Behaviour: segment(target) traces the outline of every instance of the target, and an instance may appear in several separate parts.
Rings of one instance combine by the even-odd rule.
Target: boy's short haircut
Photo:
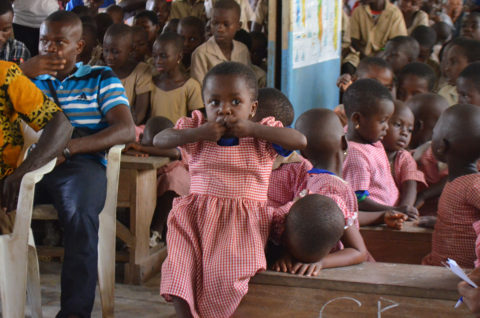
[[[115,4],[111,4],[113,5],[108,6],[106,10],[106,12],[117,12],[122,14],[123,16],[124,12],[123,8]]]
[[[420,46],[425,47],[432,48],[435,44],[437,41],[437,34],[433,28],[423,25],[419,25],[421,26],[416,27],[411,34],[411,37],[415,39],[418,42]]]
[[[174,124],[167,118],[162,116],[155,116],[147,120],[143,133],[142,142],[144,144],[153,144],[153,139],[155,135],[164,130],[168,128],[173,128]]]
[[[468,80],[474,85],[476,90],[480,93],[480,62],[477,61],[470,64],[459,74],[459,78],[467,79]]]
[[[179,23],[179,27],[180,25],[185,26],[190,26],[194,28],[197,32],[203,36],[205,33],[205,24],[200,18],[192,16],[190,16],[180,19]]]
[[[157,34],[156,41],[158,42],[169,43],[173,43],[179,52],[182,52],[184,44],[184,40],[183,37],[176,33],[170,32],[166,32],[158,35]]]
[[[449,47],[451,47],[454,45],[460,47],[462,50],[464,55],[467,57],[468,63],[471,63],[480,60],[480,41],[468,38],[462,37],[458,37],[460,38],[456,38],[450,42]]]
[[[87,34],[96,39],[97,35],[97,29],[96,25],[91,23],[87,23],[83,22],[82,24],[83,30],[83,35]]]
[[[420,48],[419,44],[413,37],[409,36],[396,36],[388,41],[387,44],[390,43],[395,46],[399,49],[403,51],[409,58],[412,61],[417,59],[420,53]]]
[[[105,33],[105,37],[107,36],[112,37],[112,38],[121,36],[122,37],[131,37],[133,36],[133,32],[131,27],[125,24],[121,23],[116,23],[118,24],[113,24],[109,26]]]
[[[72,12],[68,11],[56,11],[49,15],[45,20],[45,22],[56,22],[72,24],[82,24],[80,17],[76,14]]]
[[[13,14],[13,10],[12,5],[10,0],[0,0],[0,15],[3,15],[9,12],[12,12]]]
[[[342,212],[334,200],[326,196],[315,194],[311,194],[302,198],[292,205],[290,211],[285,220],[285,235],[289,253],[301,262],[317,262],[327,255],[340,239],[344,232],[345,220]]]
[[[343,99],[345,110],[347,117],[350,118],[353,113],[358,112],[367,116],[377,109],[377,103],[381,100],[388,100],[393,102],[393,97],[388,89],[375,79],[361,79],[356,81],[351,85],[349,87],[345,93]]]
[[[136,20],[142,18],[146,18],[151,21],[152,24],[155,25],[159,25],[159,23],[157,15],[155,12],[146,10],[143,10],[135,15],[134,20]]]
[[[243,64],[236,62],[224,62],[215,66],[207,72],[203,80],[202,87],[202,96],[203,94],[203,90],[206,86],[206,84],[210,77],[217,76],[231,76],[235,75],[241,77],[245,80],[247,86],[251,92],[251,96],[252,100],[257,100],[258,96],[258,88],[257,79],[255,74],[251,68]]]
[[[453,28],[448,24],[444,22],[436,22],[432,27],[436,33],[437,35],[437,40],[440,40],[442,43],[451,38],[451,37],[453,33]]]
[[[436,82],[436,76],[434,70],[428,65],[424,63],[418,62],[413,62],[406,65],[400,70],[398,80],[400,84],[407,75],[413,75],[422,78],[426,79],[428,83],[428,88],[431,92],[435,86]]]
[[[250,35],[249,32],[246,31],[242,29],[241,29],[237,31],[234,37],[234,40],[238,41],[246,45],[249,51],[251,50],[252,44],[252,40]]]
[[[262,88],[258,90],[258,105],[257,110],[255,116],[258,120],[271,116],[282,123],[285,128],[291,125],[294,119],[294,110],[292,105],[288,98],[279,90],[274,88]]]
[[[370,69],[372,66],[384,69],[387,69],[393,72],[391,65],[385,60],[379,57],[364,57],[360,62],[358,66],[356,71],[357,77],[362,77],[362,74],[368,73]]]
[[[241,13],[241,9],[239,4],[234,0],[219,0],[214,4],[213,9],[233,10],[237,13],[238,17],[238,19],[240,19]]]

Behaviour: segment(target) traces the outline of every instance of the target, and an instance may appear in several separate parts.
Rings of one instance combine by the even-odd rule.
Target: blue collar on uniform
[[[77,62],[75,65],[77,69],[74,73],[64,79],[67,79],[73,77],[82,77],[90,73],[92,69],[93,68],[89,65],[85,65],[84,66],[82,62]],[[38,76],[34,79],[41,80],[57,80],[56,78],[48,74],[43,74]]]
[[[307,171],[307,173],[314,174],[328,174],[336,176],[336,174],[330,171],[324,169],[312,168],[311,170]]]

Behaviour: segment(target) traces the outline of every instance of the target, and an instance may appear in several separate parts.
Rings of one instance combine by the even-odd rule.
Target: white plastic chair
[[[117,199],[119,178],[121,153],[125,145],[116,145],[109,150],[107,159],[108,161],[106,173],[107,177],[107,189],[105,205],[99,216],[99,227],[98,260],[98,278],[102,309],[102,317],[114,317],[114,299],[115,277],[115,253],[116,231],[116,219]],[[58,218],[56,209],[51,205],[39,205],[34,208],[33,215],[33,219],[49,220],[53,220]],[[32,311],[41,311],[41,305],[39,301],[34,301],[32,305]],[[31,259],[32,263],[38,263],[36,249],[34,253],[35,260]],[[34,294],[32,297],[36,297],[35,290],[31,290]],[[33,305],[40,306],[33,309]]]
[[[35,184],[39,182],[45,174],[49,173],[55,167],[56,159],[54,159],[42,167],[28,173],[23,177],[20,188],[19,199],[17,204],[16,217],[13,232],[9,234],[0,235],[0,290],[2,305],[2,316],[8,318],[23,318],[25,309],[25,301],[27,286],[27,270],[28,272],[28,283],[29,301],[32,307],[32,317],[36,318],[42,316],[40,305],[40,286],[38,270],[38,262],[34,245],[33,238],[30,228],[33,205]]]

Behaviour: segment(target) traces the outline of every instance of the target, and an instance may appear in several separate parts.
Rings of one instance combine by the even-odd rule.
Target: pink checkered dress
[[[424,174],[427,184],[431,185],[435,184],[439,182],[448,175],[448,169],[446,165],[438,162],[434,156],[433,152],[430,146],[421,157],[419,164],[419,168]]]
[[[412,155],[408,151],[404,150],[399,150],[395,158],[393,170],[393,175],[396,185],[400,189],[402,185],[406,181],[413,180],[426,186],[427,186],[424,174],[419,169],[418,171],[417,165]]]
[[[343,177],[351,186],[354,191],[363,191],[367,190],[370,194],[369,198],[381,204],[395,206],[399,197],[399,191],[392,176],[390,165],[389,161],[381,141],[371,144],[365,144],[349,141],[347,155],[343,167]]]
[[[305,188],[308,172],[312,167],[311,163],[300,155],[294,152],[290,156],[286,158],[278,156],[275,162],[276,163],[281,160],[285,162],[278,163],[279,167],[273,170],[270,179],[270,183],[268,191],[268,206],[279,207],[294,199],[297,194]]]
[[[480,172],[459,177],[452,181],[447,183],[440,197],[438,208],[437,220],[432,239],[432,251],[423,259],[422,264],[439,266],[449,258],[454,259],[461,267],[472,268],[476,259],[475,250],[475,243],[477,236],[472,225],[476,222],[480,220]]]
[[[476,257],[475,264],[474,262],[476,268],[479,267],[480,267],[480,220],[474,223],[473,224],[473,228],[477,237],[475,243],[475,251]]]
[[[169,254],[163,265],[160,292],[169,301],[173,295],[186,300],[194,317],[228,317],[232,315],[243,297],[247,292],[249,279],[259,271],[267,269],[264,248],[268,237],[272,215],[267,208],[267,192],[272,165],[277,154],[269,142],[252,138],[240,138],[237,146],[220,146],[215,142],[206,141],[187,144],[182,147],[187,154],[191,179],[191,194],[175,199],[168,221],[167,245]],[[191,118],[182,118],[177,122],[176,129],[182,129],[198,127],[206,122],[200,111],[194,111]],[[261,124],[277,127],[281,127],[281,123],[270,117],[262,120]]]

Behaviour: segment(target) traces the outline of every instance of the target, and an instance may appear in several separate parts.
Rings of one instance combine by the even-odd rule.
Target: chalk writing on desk
[[[386,311],[388,310],[399,306],[399,304],[391,300],[381,297],[380,298],[377,303],[377,318],[381,318],[381,314]],[[347,300],[355,302],[358,306],[358,307],[362,307],[362,303],[358,300],[354,298],[345,296],[341,297],[338,297],[330,300],[325,303],[322,307],[319,314],[319,318],[320,318],[324,317],[323,313],[326,307],[330,304],[336,301],[343,300]],[[391,304],[387,306],[383,308],[382,307],[382,301],[390,303]]]

